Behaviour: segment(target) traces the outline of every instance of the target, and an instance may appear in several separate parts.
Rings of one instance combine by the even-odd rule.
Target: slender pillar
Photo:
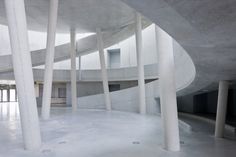
[[[71,84],[72,83],[68,82],[66,84],[66,104],[69,108],[70,107],[72,103],[71,102]]]
[[[142,30],[141,15],[138,13],[136,13],[136,27],[135,31],[136,43],[137,59],[138,73],[138,79],[139,97],[139,112],[142,114],[146,114],[146,110],[145,93],[145,84],[144,71],[143,58],[142,41]]]
[[[82,62],[81,64],[82,58],[82,56],[79,56],[79,80],[83,79],[82,78],[82,73],[81,68]]]
[[[35,94],[36,98],[40,97],[39,96],[39,84],[37,83],[34,84]]]
[[[8,86],[7,93],[7,102],[10,102],[10,86]]]
[[[220,81],[219,84],[218,100],[217,105],[217,114],[216,118],[215,133],[215,137],[220,138],[222,138],[224,136],[225,122],[227,109],[227,105],[228,93],[229,83],[226,81]]]
[[[163,124],[164,141],[164,145],[165,149],[172,151],[180,151],[179,134],[178,120],[177,109],[176,91],[175,80],[175,67],[174,63],[173,46],[173,41],[171,37],[165,32],[157,26],[156,25],[156,29],[157,49],[158,53],[159,73],[159,83],[160,93],[161,109],[161,113]]]
[[[38,115],[35,96],[33,76],[32,65],[28,41],[27,28],[25,10],[24,0],[5,0],[5,6],[9,29],[9,33],[11,45],[12,57],[14,73],[16,84],[17,92],[18,90],[19,101],[20,117],[24,143],[26,149],[31,150],[39,149],[41,144],[41,139],[39,125]]]
[[[45,66],[44,81],[43,89],[42,108],[42,119],[46,120],[49,119],[50,115],[51,97],[52,86],[53,74],[53,64],[54,60],[55,44],[56,27],[57,23],[57,18],[58,4],[58,0],[50,0],[49,14],[48,23],[47,37],[46,54]]]
[[[96,32],[97,30],[97,43],[99,52],[100,62],[101,69],[102,73],[103,86],[105,99],[106,106],[106,110],[110,111],[111,109],[111,103],[108,84],[108,79],[106,67],[105,63],[104,48],[102,34],[101,29],[97,29]]]
[[[1,88],[1,102],[3,102],[3,90]]]
[[[77,87],[76,76],[76,45],[75,47],[76,43],[76,33],[74,29],[71,29],[70,35],[71,43],[71,48],[70,52],[71,58],[71,99],[72,107],[73,111],[76,111],[77,109],[77,89],[76,85]]]
[[[17,91],[15,86],[15,102],[17,102],[17,96],[18,98],[17,94]]]

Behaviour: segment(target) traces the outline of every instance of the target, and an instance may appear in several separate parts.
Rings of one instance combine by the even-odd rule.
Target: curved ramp
[[[181,90],[187,87],[194,80],[195,76],[195,68],[193,63],[191,59],[185,51],[176,43],[174,44],[175,50],[175,55],[176,67],[175,65],[176,71],[176,89],[179,94],[181,94]],[[115,110],[131,112],[138,112],[138,105],[139,103],[137,98],[138,96],[138,86],[126,89],[124,89],[119,91],[111,92],[111,96],[112,108]],[[158,102],[159,95],[158,84],[158,80],[145,84],[146,97],[147,113],[159,113],[160,109],[159,100]],[[78,107],[80,108],[93,109],[105,109],[104,95],[102,94],[97,94],[99,95],[95,95],[83,97],[79,97],[78,100]]]

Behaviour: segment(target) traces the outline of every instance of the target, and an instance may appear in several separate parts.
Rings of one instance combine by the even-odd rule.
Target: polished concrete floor
[[[236,141],[224,139],[216,139],[210,134],[203,132],[194,132],[188,133],[182,130],[180,131],[181,135],[181,152],[171,152],[165,151],[162,147],[162,141],[161,120],[159,116],[153,115],[143,116],[138,114],[121,112],[115,111],[109,112],[97,110],[80,110],[77,112],[72,114],[70,109],[62,108],[52,108],[52,118],[48,121],[40,121],[43,142],[42,147],[39,151],[33,152],[23,150],[23,145],[19,120],[19,115],[18,108],[16,103],[2,103],[0,107],[0,157],[82,157],[162,157],[224,157],[233,156],[236,152]]]

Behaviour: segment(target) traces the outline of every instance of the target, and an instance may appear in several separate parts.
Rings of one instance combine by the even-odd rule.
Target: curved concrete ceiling
[[[129,24],[134,18],[134,11],[129,7],[120,1],[118,0],[59,0],[58,18],[57,31],[60,32],[69,32],[70,28],[76,28],[77,33],[94,32],[97,27],[104,30],[118,28]],[[26,11],[28,27],[30,30],[34,30],[46,32],[47,28],[48,18],[49,0],[25,0]],[[0,23],[7,25],[4,4],[4,0],[0,0]]]
[[[235,10],[236,4],[235,0],[220,1],[222,0],[206,0],[202,1],[188,0],[181,0],[177,1],[169,0],[121,0],[147,17],[158,25],[173,37],[190,55],[196,67],[196,77],[189,87],[181,91],[186,94],[193,92],[205,87],[212,83],[221,80],[231,80],[236,78],[236,55],[234,55],[236,41],[236,37],[232,36],[235,32],[234,28],[236,24],[235,18],[236,14]],[[59,15],[59,23],[58,27],[59,31],[68,31],[71,26],[79,28],[78,32],[94,31],[95,27],[100,27],[106,31],[105,35],[105,45],[113,44],[122,39],[129,37],[133,32],[133,28],[132,24],[134,14],[133,10],[116,0],[107,1],[105,0],[70,0],[68,1],[60,1],[62,9],[63,13]],[[37,20],[33,22],[29,20],[29,29],[45,31],[47,21],[47,9],[48,1],[26,0],[27,16],[30,10],[37,11],[30,16],[40,15]],[[94,35],[80,41],[82,46],[79,46],[78,54],[88,53],[96,50],[96,39]],[[57,61],[69,58],[69,45],[65,44],[56,48],[56,56],[55,60]],[[44,50],[32,53],[32,58],[34,65],[39,65],[44,63],[45,54]],[[2,71],[6,70],[11,70],[12,66],[8,55],[0,58],[2,60],[8,59],[9,65],[5,66],[0,64]],[[5,18],[3,9],[0,10],[0,22],[4,23]],[[80,6],[83,11],[80,15],[84,17],[79,18],[77,10]],[[91,19],[84,19],[82,18],[92,16]],[[2,0],[0,0],[0,6],[3,6]],[[102,13],[105,17],[100,20]],[[92,3],[99,5],[92,7]],[[107,15],[114,11],[114,15]],[[87,6],[91,9],[84,10]],[[121,13],[118,10],[116,7],[120,8]],[[40,11],[40,7],[45,10]],[[95,9],[93,13],[91,8]],[[85,20],[80,22],[79,19]]]
[[[219,0],[204,0],[200,1],[192,0],[180,0],[176,1],[172,0],[121,0],[147,17],[158,25],[174,38],[190,55],[196,67],[196,77],[192,84],[184,90],[187,93],[195,91],[196,87],[202,87],[207,86],[213,82],[217,82],[220,80],[234,80],[236,77],[236,57],[235,53],[236,49],[236,37],[232,34],[236,33],[235,27],[236,25],[236,0],[230,0],[225,1]]]

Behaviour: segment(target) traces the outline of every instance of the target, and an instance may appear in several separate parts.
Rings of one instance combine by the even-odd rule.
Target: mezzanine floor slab
[[[212,135],[206,134],[203,132],[194,132],[188,133],[182,130],[180,131],[181,135],[181,152],[167,152],[162,147],[162,141],[161,120],[159,116],[153,115],[142,116],[138,114],[121,112],[115,111],[109,112],[98,110],[80,110],[77,112],[72,114],[71,110],[67,108],[52,108],[52,116],[50,120],[40,122],[43,143],[41,149],[35,152],[27,151],[23,150],[23,145],[21,133],[17,103],[2,103],[0,107],[0,157],[79,157],[159,157],[215,157],[228,157],[233,156],[236,152],[236,141],[223,139],[215,139]]]

